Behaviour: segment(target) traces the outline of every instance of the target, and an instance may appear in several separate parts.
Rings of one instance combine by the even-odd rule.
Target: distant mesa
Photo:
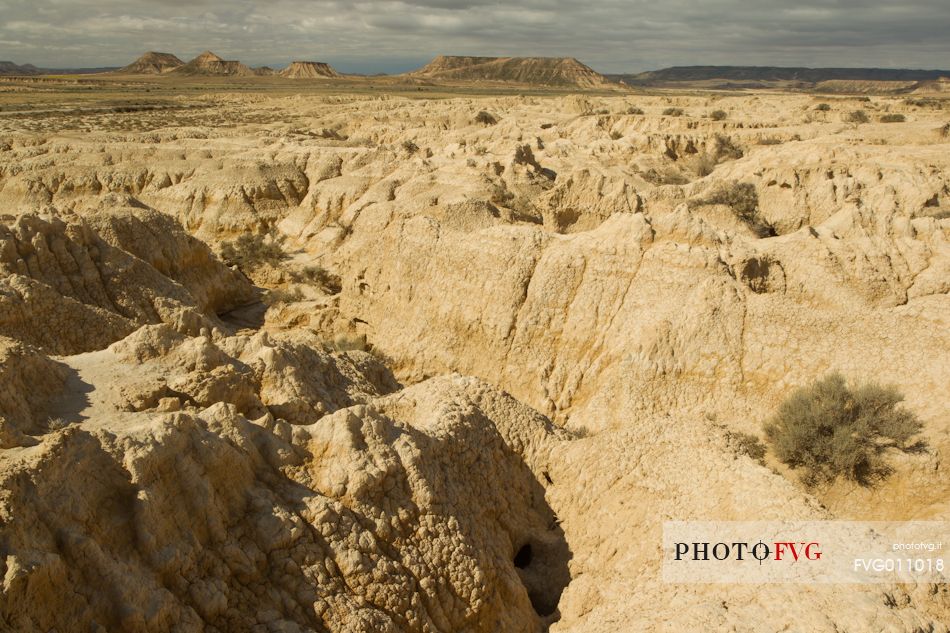
[[[238,61],[230,60],[225,60],[210,51],[206,51],[187,63],[173,70],[168,74],[191,76],[236,76],[249,77],[257,74],[254,70]]]
[[[280,76],[288,78],[337,78],[341,76],[337,71],[327,64],[322,62],[306,61],[293,61],[279,73]]]
[[[173,54],[158,52],[147,52],[140,57],[134,62],[116,71],[117,74],[164,74],[172,71],[185,65],[183,61]]]
[[[573,58],[519,57],[491,57],[447,56],[441,55],[419,70],[408,73],[408,77],[421,77],[435,80],[469,82],[492,81],[560,87],[595,88],[607,88],[616,87],[615,83]]]

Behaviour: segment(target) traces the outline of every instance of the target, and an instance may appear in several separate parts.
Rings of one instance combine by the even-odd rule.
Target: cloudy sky
[[[326,61],[347,72],[396,72],[415,68],[437,54],[574,56],[602,72],[633,72],[678,65],[875,66],[879,67],[950,68],[950,0],[526,0],[465,2],[456,0],[368,0],[349,2],[325,0],[0,0],[0,60],[54,67],[125,65],[146,50],[171,52],[186,60],[206,49],[254,65],[282,65],[294,58]]]

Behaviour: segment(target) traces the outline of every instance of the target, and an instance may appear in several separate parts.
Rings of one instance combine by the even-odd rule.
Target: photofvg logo
[[[662,573],[664,581],[674,583],[928,583],[947,583],[943,544],[950,541],[950,522],[770,521],[739,522],[725,521],[671,521],[664,524]]]
[[[753,558],[759,562],[772,561],[780,562],[784,560],[797,563],[800,559],[816,561],[821,559],[820,543],[815,541],[783,541],[771,543],[766,543],[761,540],[753,544],[742,542],[725,543],[695,542],[689,543],[681,542],[675,543],[675,559],[678,561],[690,558],[695,561],[707,561],[711,559],[719,561],[725,561],[731,558],[737,561],[742,561],[748,558]]]

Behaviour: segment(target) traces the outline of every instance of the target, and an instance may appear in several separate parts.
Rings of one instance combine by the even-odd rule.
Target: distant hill
[[[185,65],[183,61],[173,54],[158,52],[147,52],[140,57],[134,62],[126,66],[119,69],[116,73],[127,74],[163,74],[169,72]]]
[[[48,68],[40,68],[30,64],[18,65],[12,62],[6,61],[0,61],[0,76],[27,76],[50,75],[65,75],[94,74],[107,72],[116,70],[117,67],[75,68],[66,69]]]
[[[0,76],[12,76],[37,75],[42,74],[42,71],[38,68],[30,64],[18,65],[10,61],[0,61]]]
[[[513,57],[481,57],[439,56],[422,68],[407,74],[409,76],[435,80],[468,82],[491,81],[562,87],[597,88],[605,88],[614,85],[605,77],[573,58]]]
[[[210,51],[206,51],[187,63],[173,70],[168,74],[194,76],[254,76],[258,74],[254,70],[238,61],[224,60]]]
[[[309,61],[294,61],[279,73],[280,76],[290,78],[331,78],[340,77],[339,73],[326,63]]]
[[[823,68],[732,66],[681,66],[635,74],[622,74],[606,75],[610,79],[632,85],[652,85],[719,82],[724,83],[731,82],[739,88],[745,81],[762,85],[776,83],[815,84],[832,81],[873,82],[908,82],[933,81],[943,77],[950,77],[950,70],[923,70],[868,68]]]

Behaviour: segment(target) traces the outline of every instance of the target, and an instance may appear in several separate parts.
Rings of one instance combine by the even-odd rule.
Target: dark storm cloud
[[[527,0],[520,2],[433,0],[273,0],[265,3],[247,0],[0,0],[0,58],[52,67],[124,64],[146,50],[168,51],[186,59],[206,49],[253,64],[279,64],[299,57],[328,61],[348,71],[405,70],[440,53],[496,55],[572,55],[604,72],[634,71],[680,64],[750,64],[765,65],[950,67],[950,7],[945,0],[922,0],[909,2],[841,0],[831,1],[650,0]]]

